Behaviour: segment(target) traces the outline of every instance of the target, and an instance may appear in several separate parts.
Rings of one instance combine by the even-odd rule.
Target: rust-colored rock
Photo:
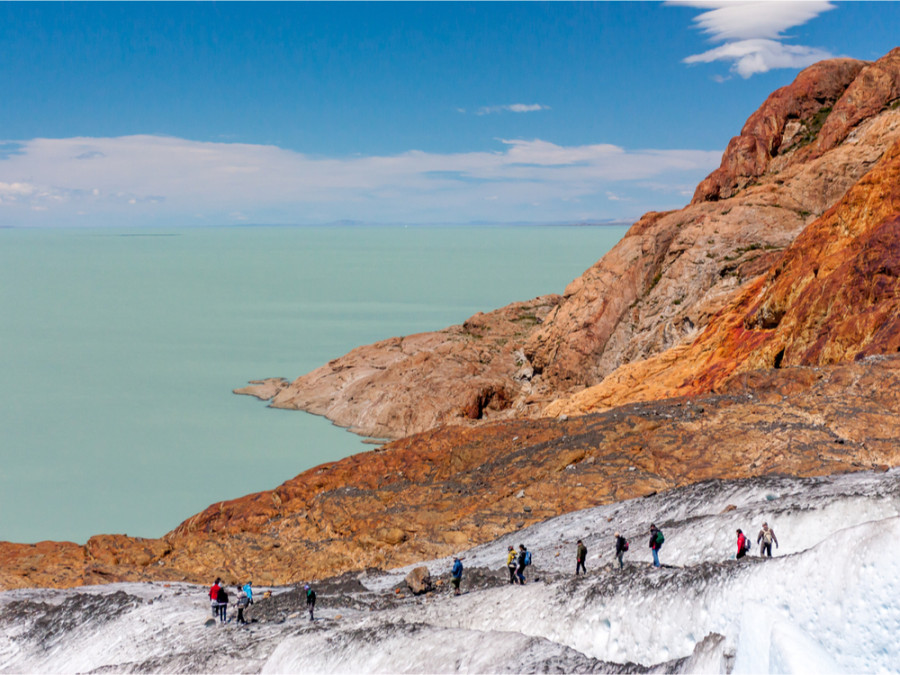
[[[853,128],[863,121],[876,115],[889,106],[897,104],[900,100],[900,48],[896,48],[874,63],[867,65],[847,88],[828,116],[809,150],[810,156],[817,156],[829,150],[845,140]]]
[[[560,421],[555,419],[505,421],[474,427],[445,427],[397,441],[386,447],[312,469],[272,490],[213,505],[156,542],[123,537],[95,538],[85,548],[74,544],[0,545],[2,587],[65,586],[123,580],[187,580],[206,583],[218,575],[231,584],[251,578],[259,585],[291,583],[374,566],[387,567],[450,554],[564,512],[647,494],[710,478],[735,478],[776,473],[814,475],[898,465],[900,454],[895,439],[900,417],[900,357],[817,368],[794,368],[749,372],[724,384],[719,394],[638,404]],[[381,536],[394,530],[402,530],[406,537]]]
[[[270,400],[290,384],[285,378],[266,378],[266,379],[250,381],[249,385],[241,388],[234,389],[233,393],[241,395],[248,395],[253,396],[262,400]]]
[[[761,107],[747,120],[739,136],[732,138],[724,154],[721,166],[702,182],[696,189],[692,203],[728,198],[734,195],[752,181],[765,173],[773,157],[780,152],[787,152],[805,141],[823,125],[824,118],[854,80],[866,66],[866,62],[849,59],[835,59],[817,63],[802,71],[792,83],[772,93]]]
[[[599,384],[548,405],[545,415],[579,414],[636,401],[713,391],[728,379],[749,370],[800,365],[826,365],[882,354],[893,354],[900,350],[900,140],[879,161],[834,207],[805,230],[765,275],[750,283],[734,303],[714,318],[695,342],[620,368]]]
[[[757,150],[742,154],[736,146],[725,153],[722,166],[702,184],[693,203],[680,211],[645,214],[611,251],[566,288],[562,297],[549,296],[477,316],[443,331],[387,340],[360,348],[297,380],[274,397],[273,405],[310,411],[367,436],[395,438],[448,423],[470,423],[541,415],[547,404],[613,377],[609,384],[626,382],[616,370],[692,343],[716,314],[727,307],[776,262],[803,229],[827,211],[900,139],[900,109],[889,101],[897,68],[897,49],[873,64],[843,58],[820,63],[801,72],[794,83],[774,93],[745,124],[743,134]],[[831,107],[845,122],[842,133],[822,110]],[[673,385],[651,383],[652,395],[664,395]],[[831,140],[813,145],[820,125]]]

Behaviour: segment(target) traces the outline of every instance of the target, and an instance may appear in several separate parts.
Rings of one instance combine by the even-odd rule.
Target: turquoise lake
[[[271,488],[311,467],[368,449],[360,438],[310,414],[269,409],[264,402],[230,393],[251,379],[280,376],[292,379],[364,343],[458,324],[474,313],[561,290],[622,238],[626,227],[433,227],[343,226],[84,230],[0,229],[0,540],[31,542],[47,539],[83,542],[92,534],[117,533],[156,538],[212,503]]]

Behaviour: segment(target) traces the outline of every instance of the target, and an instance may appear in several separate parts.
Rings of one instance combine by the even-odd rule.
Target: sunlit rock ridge
[[[759,287],[761,278],[779,275],[779,289],[808,281],[798,259],[810,256],[809,247],[828,240],[832,253],[853,241],[858,250],[866,249],[872,236],[883,249],[890,237],[884,222],[897,212],[895,175],[890,165],[896,158],[900,129],[900,48],[873,63],[844,59],[820,62],[801,72],[793,83],[771,94],[729,144],[719,168],[700,184],[690,205],[678,211],[646,214],[633,226],[618,245],[557,296],[549,295],[472,317],[462,324],[441,331],[392,339],[356,349],[279,389],[260,393],[277,407],[308,410],[365,435],[397,438],[442,424],[539,416],[548,404],[608,380],[620,367],[662,355],[674,347],[691,344],[741,297]],[[831,343],[847,342],[849,349],[804,359],[788,348],[784,365],[848,360],[854,346],[867,344],[875,324],[851,330],[852,316],[832,330]],[[740,368],[773,366],[774,358],[748,358],[730,345],[714,357],[741,361]],[[851,268],[838,270],[830,285],[860,286],[868,271]],[[870,300],[874,312],[889,312],[890,293],[876,293]],[[757,315],[758,329],[771,329],[771,312]],[[825,307],[808,308],[807,325],[815,324]],[[672,384],[668,383],[643,398],[664,396]],[[870,353],[886,353],[889,349],[872,344]],[[613,377],[616,394],[628,393]],[[780,329],[787,334],[796,327],[785,325]],[[692,378],[689,366],[681,380]],[[803,242],[797,236],[810,229]]]

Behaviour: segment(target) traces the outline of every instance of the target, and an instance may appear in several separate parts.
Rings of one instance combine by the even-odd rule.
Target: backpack
[[[656,536],[655,543],[656,541],[657,546],[661,546],[664,543],[665,539],[663,534],[661,530],[658,530]]]
[[[744,540],[742,550],[748,553],[751,549],[751,543],[749,539],[745,537]]]
[[[629,549],[629,543],[627,540],[624,542],[623,551],[627,552]]]
[[[764,530],[763,539],[764,543],[771,544],[773,541],[773,537],[772,530]]]
[[[524,561],[524,563],[526,567],[531,565],[532,563],[531,551],[526,551]]]

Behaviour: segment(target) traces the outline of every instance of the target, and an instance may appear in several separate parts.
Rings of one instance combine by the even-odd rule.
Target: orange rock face
[[[272,405],[314,412],[364,435],[396,438],[447,423],[468,423],[538,416],[554,401],[606,381],[608,389],[634,378],[618,369],[658,357],[671,362],[673,354],[660,355],[691,344],[715,316],[729,306],[774,265],[801,232],[834,205],[900,140],[900,109],[895,103],[895,86],[900,74],[900,49],[873,63],[842,59],[819,63],[801,72],[794,83],[774,93],[749,120],[723,157],[722,166],[700,185],[692,204],[678,211],[645,214],[609,253],[567,287],[562,297],[548,296],[473,317],[459,327],[364,346],[291,383],[274,397]],[[645,384],[647,396],[665,395],[675,382]],[[658,372],[659,362],[650,362],[648,372]]]
[[[221,575],[229,584],[252,578],[257,585],[293,583],[373,566],[395,566],[452,553],[568,511],[639,496],[706,479],[785,473],[808,476],[897,465],[900,455],[895,439],[900,417],[900,357],[820,368],[795,368],[750,372],[725,384],[717,395],[650,402],[574,418],[506,421],[474,427],[444,427],[397,441],[386,447],[312,469],[272,490],[213,505],[158,541],[115,536],[94,537],[83,547],[74,544],[0,545],[3,587],[65,586],[123,580],[187,580],[202,583]]]
[[[880,160],[834,207],[808,227],[765,274],[747,286],[734,303],[717,315],[693,343],[621,368],[599,384],[547,406],[545,415],[579,414],[636,401],[708,392],[740,373],[759,368],[779,368],[792,365],[821,365],[844,362],[881,354],[895,354],[900,348],[900,140]]]
[[[765,173],[771,160],[780,152],[789,150],[806,139],[815,126],[821,127],[823,121],[815,119],[831,109],[867,64],[861,61],[849,59],[837,59],[818,63],[801,72],[793,83],[774,92],[746,122],[739,136],[732,138],[724,154],[721,167],[700,183],[695,192],[692,203],[721,199],[733,196],[753,180]]]

